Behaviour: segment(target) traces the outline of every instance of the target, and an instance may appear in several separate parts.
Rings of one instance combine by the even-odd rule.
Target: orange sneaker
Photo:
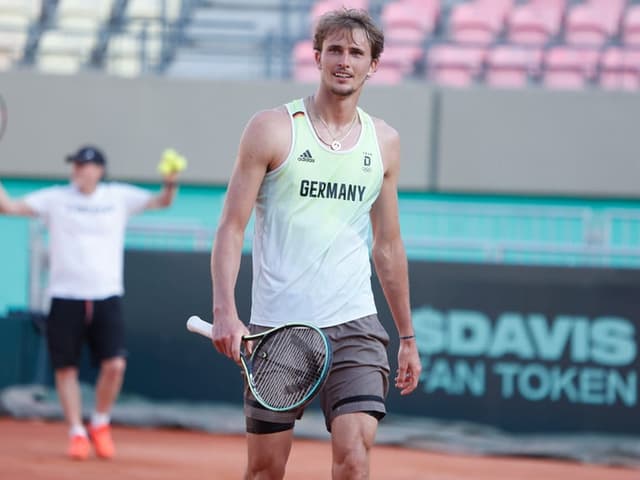
[[[88,458],[90,451],[90,445],[89,440],[86,436],[80,435],[73,435],[70,439],[69,445],[67,453],[70,458],[74,460],[85,460]]]
[[[109,459],[115,455],[115,449],[111,434],[112,433],[109,424],[98,427],[89,427],[89,433],[97,455],[102,458]]]

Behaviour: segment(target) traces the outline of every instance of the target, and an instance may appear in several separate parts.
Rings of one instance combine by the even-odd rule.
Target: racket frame
[[[332,363],[332,349],[330,341],[324,332],[319,328],[311,324],[300,322],[288,323],[275,327],[259,333],[248,335],[242,337],[243,342],[257,341],[248,360],[241,348],[240,355],[240,364],[246,376],[248,387],[258,403],[270,411],[290,411],[300,408],[313,399],[325,382],[328,376]],[[251,367],[251,361],[253,356],[259,349],[260,343],[266,340],[267,337],[274,335],[277,331],[292,328],[305,328],[314,330],[319,333],[324,343],[326,354],[321,373],[313,387],[305,397],[294,404],[284,407],[275,407],[266,402],[260,395],[256,389]],[[186,325],[188,330],[212,339],[212,324],[203,320],[194,314],[188,320]]]
[[[324,384],[328,376],[332,362],[332,351],[331,344],[325,333],[319,328],[311,324],[300,322],[288,323],[275,327],[259,333],[248,335],[242,337],[243,342],[257,341],[253,348],[249,359],[247,359],[245,353],[241,351],[240,356],[241,364],[247,379],[247,385],[257,402],[268,410],[278,412],[294,410],[300,408],[312,400]],[[263,399],[257,390],[253,378],[251,363],[253,357],[259,349],[261,343],[279,331],[293,328],[300,328],[311,329],[317,332],[323,340],[325,348],[325,359],[319,376],[311,390],[300,400],[293,404],[285,407],[276,407],[271,405]]]

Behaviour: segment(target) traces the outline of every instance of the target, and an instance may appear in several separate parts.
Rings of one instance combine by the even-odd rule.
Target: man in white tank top
[[[102,182],[107,159],[97,147],[87,145],[65,158],[73,166],[70,184],[45,188],[31,193],[20,199],[11,199],[0,183],[0,214],[41,217],[49,230],[49,294],[51,305],[46,328],[47,343],[54,372],[57,392],[69,429],[68,455],[75,460],[85,460],[90,454],[90,435],[97,455],[103,458],[112,458],[115,452],[109,426],[111,408],[117,397],[124,378],[126,351],[124,347],[124,329],[122,313],[124,240],[126,224],[130,216],[148,209],[164,208],[170,206],[176,194],[176,172],[170,172],[165,176],[162,190],[157,195],[136,186],[115,182]],[[87,431],[82,422],[82,410],[78,376],[81,348],[86,339],[89,345],[93,361],[99,368],[96,390],[95,408]]]
[[[331,433],[333,458],[332,479],[368,479],[370,450],[373,445],[379,419],[384,416],[389,373],[386,349],[389,337],[377,318],[370,280],[369,230],[373,237],[371,256],[400,338],[395,385],[404,396],[416,389],[421,369],[411,317],[406,252],[401,238],[398,217],[397,183],[400,165],[399,134],[382,120],[371,117],[357,106],[364,83],[375,72],[383,46],[383,34],[364,10],[342,10],[326,13],[315,26],[314,49],[321,82],[313,96],[255,114],[244,130],[213,247],[211,261],[213,288],[213,344],[219,352],[239,363],[241,336],[292,321],[303,321],[320,326],[330,339],[334,350],[333,366],[320,395],[327,428]],[[245,411],[248,448],[246,479],[283,479],[292,442],[294,422],[303,412],[272,412],[260,407],[246,390]],[[248,326],[238,316],[234,295],[242,249],[244,231],[254,208],[256,217],[253,251],[252,315]]]

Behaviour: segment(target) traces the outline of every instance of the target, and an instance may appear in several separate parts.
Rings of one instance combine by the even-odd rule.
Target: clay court
[[[21,480],[132,479],[178,479],[182,480],[201,479],[229,480],[242,478],[244,459],[244,438],[238,435],[222,435],[179,429],[153,429],[114,426],[114,437],[117,443],[118,455],[114,461],[104,461],[93,457],[84,462],[73,462],[64,456],[66,428],[62,422],[31,420],[17,420],[5,417],[0,420],[0,478]],[[387,446],[377,446],[372,457],[371,480],[553,480],[557,479],[604,480],[638,480],[640,471],[636,469],[606,467],[569,462],[538,459],[461,456]],[[329,480],[330,446],[326,441],[299,440],[295,442],[286,477],[287,480]]]

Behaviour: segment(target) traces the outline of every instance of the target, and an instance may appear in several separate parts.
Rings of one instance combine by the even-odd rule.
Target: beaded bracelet
[[[414,335],[402,336],[399,337],[400,340],[405,340],[414,339],[415,337],[415,333]]]

